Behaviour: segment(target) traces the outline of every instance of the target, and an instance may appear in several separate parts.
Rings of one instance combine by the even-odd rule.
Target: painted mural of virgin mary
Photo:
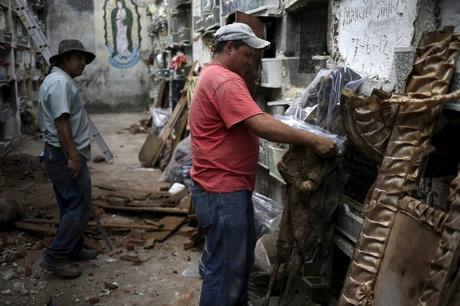
[[[113,40],[113,44],[114,48],[113,50],[112,57],[118,57],[121,59],[126,59],[130,57],[133,50],[132,36],[133,16],[131,10],[126,7],[125,0],[117,0],[117,7],[112,10],[111,15],[111,19]]]

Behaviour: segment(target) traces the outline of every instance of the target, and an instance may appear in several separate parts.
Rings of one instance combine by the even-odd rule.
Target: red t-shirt
[[[191,177],[207,192],[231,192],[239,190],[253,190],[255,183],[259,145],[259,138],[241,122],[262,112],[258,105],[253,100],[247,88],[245,81],[237,74],[218,64],[209,64],[201,72],[193,98],[190,113],[190,122],[192,146],[192,162]]]

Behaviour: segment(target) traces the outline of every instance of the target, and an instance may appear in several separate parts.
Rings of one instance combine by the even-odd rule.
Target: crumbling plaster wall
[[[330,46],[330,51],[336,63],[340,65],[346,65],[368,76],[370,80],[365,84],[364,92],[369,93],[372,88],[381,87],[386,90],[401,90],[405,79],[411,68],[415,50],[423,31],[432,31],[440,29],[446,25],[453,25],[460,29],[460,9],[458,5],[458,0],[370,0],[366,1],[358,0],[331,0],[332,20]],[[458,82],[458,78],[454,78],[454,82]]]
[[[441,14],[440,27],[442,28],[449,25],[454,26],[456,32],[460,32],[460,5],[458,0],[445,0],[440,2],[440,11],[441,9],[440,16]],[[456,70],[451,83],[453,89],[460,89],[460,61],[457,62]]]
[[[209,49],[206,45],[202,37],[202,34],[196,31],[195,30],[195,25],[192,21],[192,47],[193,61],[197,61],[199,66],[203,67],[202,66],[207,63],[211,62],[211,53]],[[201,17],[202,12],[201,7],[201,0],[192,0],[192,19]],[[212,39],[211,34],[208,34],[207,39]]]
[[[339,64],[344,64],[368,76],[372,85],[379,85],[388,90],[392,90],[396,82],[392,77],[392,71],[395,48],[411,48],[415,30],[414,23],[417,18],[417,0],[398,1],[394,0],[371,0],[367,1],[355,0],[341,0],[334,13],[337,22],[336,49],[332,51]]]
[[[109,54],[105,38],[104,5],[106,0],[95,1],[87,0],[74,1],[70,0],[49,0],[47,22],[49,43],[54,53],[57,49],[60,40],[67,38],[75,38],[81,40],[87,49],[93,51],[96,55],[95,61],[87,66],[82,76],[77,79],[82,94],[90,111],[132,111],[145,108],[149,103],[148,95],[149,87],[147,67],[142,60],[142,56],[148,53],[151,46],[147,31],[149,23],[145,6],[145,1],[139,0],[130,2],[137,6],[140,17],[140,54],[139,59],[133,66],[126,68],[117,68],[109,63]]]

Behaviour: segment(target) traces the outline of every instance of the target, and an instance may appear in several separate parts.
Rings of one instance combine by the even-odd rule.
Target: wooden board
[[[154,238],[156,241],[161,242],[165,241],[168,238],[178,229],[179,229],[181,225],[185,222],[186,218],[185,217],[167,216],[158,221],[165,227],[162,230],[151,233],[149,233],[148,237],[150,238]]]
[[[141,212],[162,213],[173,214],[182,215],[186,215],[188,214],[188,210],[179,208],[171,207],[140,207],[114,206],[102,201],[93,201],[92,203],[97,206],[107,209],[117,210],[120,211]]]
[[[127,223],[101,222],[103,227],[109,229],[143,229],[152,231],[157,230],[161,228],[163,231],[164,225],[157,221],[156,224],[148,224],[144,225],[144,224]],[[26,218],[18,221],[20,226],[29,226],[29,224],[34,224],[38,226],[43,226],[39,224],[59,225],[59,221],[56,219],[46,220],[48,219]],[[88,227],[96,227],[96,223],[93,221],[88,222]]]
[[[19,229],[37,232],[40,232],[53,235],[56,234],[57,229],[55,227],[47,225],[31,223],[28,222],[18,221],[14,223],[15,227]]]
[[[111,196],[120,197],[129,199],[130,201],[137,200],[145,200],[154,192],[150,191],[143,190],[127,189],[119,189],[114,191],[110,191],[109,194]]]
[[[182,94],[182,95],[169,119],[167,123],[162,130],[159,137],[153,134],[149,134],[140,151],[138,157],[140,162],[144,162],[152,166],[155,165],[165,144],[170,137],[172,133],[175,128],[177,123],[183,115],[187,116],[187,104],[188,99],[186,94]],[[182,133],[185,128],[187,121],[182,119],[180,125],[183,126]],[[193,74],[193,72],[196,62],[192,66],[189,76]],[[178,138],[182,135],[176,135]]]
[[[151,133],[149,133],[139,153],[138,158],[140,162],[144,162],[148,164],[148,165],[152,165],[154,160],[155,161],[156,161],[158,157],[162,147],[163,147],[165,142],[159,137],[158,136]]]

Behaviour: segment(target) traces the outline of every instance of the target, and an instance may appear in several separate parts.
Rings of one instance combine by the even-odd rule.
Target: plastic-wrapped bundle
[[[166,109],[150,107],[150,111],[152,118],[152,132],[157,135],[159,135],[161,131],[168,121],[171,114],[171,110],[170,109]]]
[[[349,89],[353,91],[357,91],[366,79],[351,69],[346,67],[336,67],[332,69],[321,69],[315,78],[304,90],[301,95],[287,111],[286,115],[300,120],[305,121],[328,130],[331,128],[331,122],[339,110],[340,100],[341,93],[343,89]]]
[[[173,155],[169,163],[165,169],[161,177],[161,181],[167,181],[172,183],[177,182],[190,186],[191,185],[190,172],[192,164],[191,141],[190,135],[179,142],[173,153]]]
[[[282,206],[273,200],[259,193],[254,192],[252,198],[254,209],[255,224],[256,230],[256,235],[259,239],[262,235],[276,231],[279,227],[283,210]]]
[[[302,129],[309,132],[328,138],[332,140],[336,143],[337,147],[337,151],[338,155],[344,154],[346,142],[346,137],[337,135],[330,132],[326,130],[316,126],[289,116],[275,115],[275,118],[290,126],[298,129]]]

